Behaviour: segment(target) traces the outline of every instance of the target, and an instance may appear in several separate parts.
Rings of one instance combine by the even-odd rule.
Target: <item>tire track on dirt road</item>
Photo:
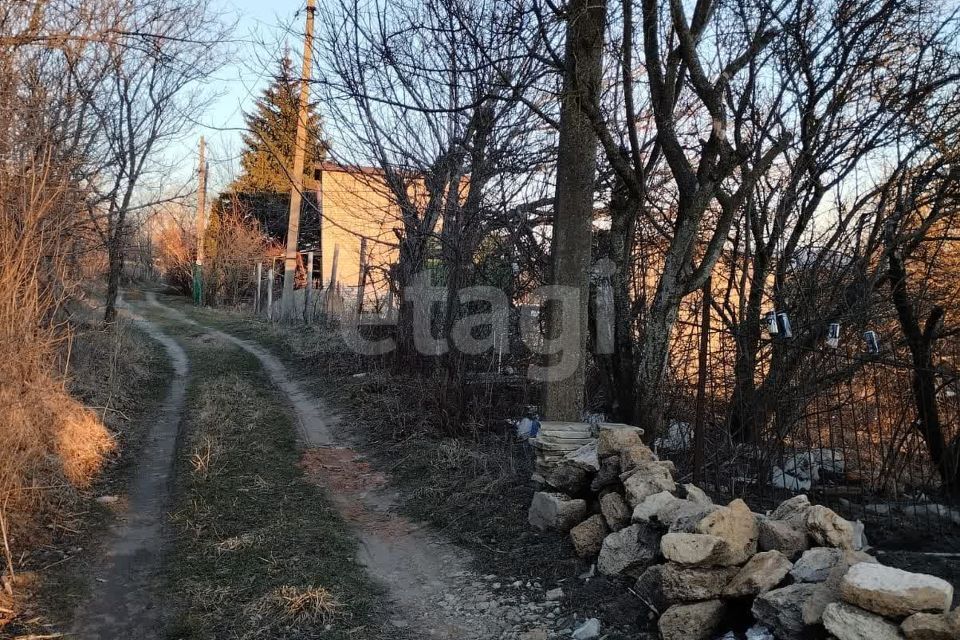
[[[166,395],[153,418],[129,488],[127,508],[111,527],[103,556],[94,569],[94,579],[87,602],[77,608],[70,636],[85,640],[115,640],[121,638],[163,638],[164,611],[161,605],[165,600],[154,588],[165,550],[164,530],[170,498],[170,481],[173,471],[177,437],[184,410],[189,363],[186,353],[176,341],[146,319],[126,311],[135,323],[154,340],[162,345],[174,369],[174,376]]]
[[[206,331],[243,349],[257,358],[274,384],[285,393],[298,419],[302,441],[306,447],[302,463],[308,475],[327,488],[333,501],[346,519],[354,525],[361,543],[358,559],[371,575],[387,588],[394,607],[382,620],[384,636],[408,629],[411,636],[455,640],[484,640],[521,637],[523,630],[542,627],[539,623],[557,617],[559,610],[556,602],[533,603],[491,583],[493,576],[482,577],[470,569],[470,555],[441,536],[427,530],[399,515],[394,508],[396,498],[386,489],[386,478],[371,468],[355,450],[343,445],[350,437],[348,425],[340,423],[331,409],[304,390],[278,358],[259,345],[207,326],[160,302],[154,293],[147,292],[147,301],[178,320]]]

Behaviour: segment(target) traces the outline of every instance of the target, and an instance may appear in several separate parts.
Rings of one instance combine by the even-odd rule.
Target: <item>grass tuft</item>
[[[335,596],[325,588],[312,586],[300,587],[286,585],[274,590],[265,597],[259,610],[260,615],[279,618],[282,622],[295,624],[312,623],[327,623],[336,615],[342,613],[344,607]]]

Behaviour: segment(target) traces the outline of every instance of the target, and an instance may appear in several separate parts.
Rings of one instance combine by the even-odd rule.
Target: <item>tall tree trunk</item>
[[[916,310],[911,302],[907,289],[907,272],[903,260],[895,251],[891,251],[888,258],[888,277],[892,300],[896,309],[898,320],[911,353],[913,367],[912,380],[912,391],[917,412],[917,429],[924,440],[931,459],[937,469],[947,491],[954,496],[960,494],[960,466],[958,441],[950,445],[946,443],[936,397],[936,378],[933,365],[933,347],[946,310],[939,306],[933,308],[922,327]]]
[[[110,243],[108,247],[108,274],[107,291],[105,304],[104,321],[109,324],[115,321],[117,316],[117,303],[119,295],[124,258],[121,238],[114,238]]]
[[[634,349],[635,339],[633,328],[633,309],[630,289],[632,252],[634,240],[638,202],[624,193],[626,189],[616,189],[610,206],[611,228],[608,237],[607,256],[616,265],[616,270],[611,276],[613,299],[613,347],[611,353],[598,353],[595,357],[601,372],[606,392],[609,396],[613,419],[630,425],[634,422],[636,370],[636,365]]]
[[[548,338],[555,338],[574,329],[578,332],[577,341],[565,340],[566,345],[576,350],[574,354],[561,354],[565,358],[576,357],[576,367],[572,375],[551,376],[547,383],[544,401],[544,416],[556,420],[580,420],[584,405],[586,347],[588,334],[588,314],[592,224],[596,170],[597,137],[588,115],[590,109],[599,109],[599,89],[606,17],[606,0],[570,0],[567,10],[565,61],[561,107],[552,247],[552,284],[572,288],[579,292],[576,314],[577,328],[561,326],[563,314],[571,317],[572,313],[560,314],[556,302],[547,307]],[[548,366],[559,361],[559,355],[547,359]]]

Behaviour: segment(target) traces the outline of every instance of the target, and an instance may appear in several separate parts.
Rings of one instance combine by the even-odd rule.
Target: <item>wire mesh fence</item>
[[[749,386],[756,392],[744,395],[735,372],[736,344],[728,330],[712,330],[707,341],[707,371],[702,389],[698,388],[696,349],[699,345],[699,324],[682,325],[674,346],[668,415],[673,417],[657,443],[661,454],[675,461],[681,474],[725,496],[746,498],[755,509],[770,508],[788,496],[804,492],[848,517],[871,523],[880,536],[898,539],[937,538],[943,543],[960,548],[960,505],[944,481],[942,468],[956,469],[958,460],[938,465],[919,422],[913,387],[915,371],[904,348],[887,344],[880,355],[869,354],[860,333],[832,348],[824,344],[810,346],[765,338],[760,352],[764,358]],[[939,387],[936,399],[944,443],[956,442],[960,435],[960,398],[954,378],[945,369],[937,371]],[[771,369],[784,360],[795,364],[791,376],[779,376]],[[737,432],[737,416],[747,416],[752,428]],[[705,408],[697,425],[698,395]],[[940,354],[944,363],[954,362],[953,354]],[[694,467],[699,447],[702,465]],[[957,456],[957,448],[948,449],[945,455]],[[771,355],[775,349],[782,355],[779,359]]]

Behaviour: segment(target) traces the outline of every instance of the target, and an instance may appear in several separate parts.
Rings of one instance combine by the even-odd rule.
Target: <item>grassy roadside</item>
[[[371,613],[378,601],[378,591],[355,561],[356,545],[351,532],[319,487],[307,481],[300,470],[293,415],[252,356],[199,330],[157,315],[155,319],[169,334],[179,336],[191,360],[186,415],[178,448],[173,515],[174,542],[165,578],[168,593],[175,594],[176,619],[168,635],[171,639],[258,638],[363,638],[376,636],[370,625]]]
[[[81,503],[62,508],[59,516],[51,525],[51,539],[46,545],[21,553],[16,596],[17,619],[5,627],[0,626],[0,638],[41,637],[69,625],[76,607],[88,594],[90,569],[99,555],[101,542],[114,516],[113,506],[97,502],[96,496],[122,496],[131,470],[144,442],[151,413],[159,403],[173,374],[162,347],[128,321],[122,320],[112,328],[105,328],[94,318],[75,322],[67,389],[71,395],[95,411],[114,436],[118,446],[106,469],[94,483],[83,491]]]

